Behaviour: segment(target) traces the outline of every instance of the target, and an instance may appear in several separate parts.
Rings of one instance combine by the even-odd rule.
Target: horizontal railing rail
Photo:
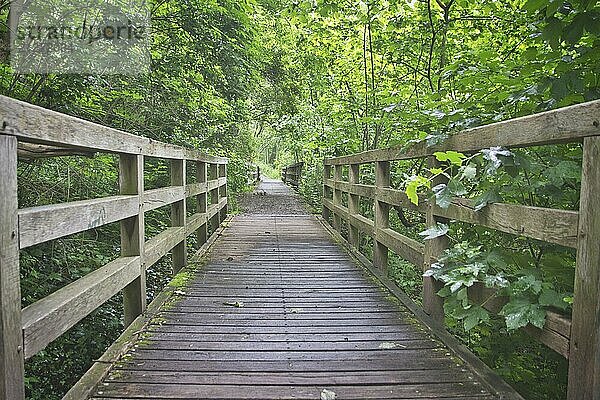
[[[302,173],[302,169],[304,165],[304,162],[299,162],[287,166],[282,169],[282,181],[287,184],[295,188],[298,188],[301,180]]]
[[[427,226],[434,226],[439,222],[460,221],[516,235],[577,249],[575,289],[572,318],[549,311],[544,329],[527,326],[528,333],[569,359],[568,399],[595,398],[600,391],[600,285],[600,163],[600,100],[470,129],[457,133],[440,144],[429,146],[423,142],[408,148],[400,147],[368,151],[324,160],[323,218],[341,233],[343,226],[347,227],[349,244],[358,249],[360,234],[373,238],[373,266],[386,270],[388,263],[388,251],[392,251],[405,260],[426,270],[448,246],[447,237],[441,237],[421,243],[389,228],[390,207],[398,207],[425,214]],[[426,158],[430,164],[435,163],[434,152],[451,150],[470,154],[491,147],[520,148],[583,141],[583,170],[579,211],[544,208],[515,204],[493,203],[478,212],[470,206],[471,200],[456,197],[447,209],[443,209],[428,201],[421,202],[418,206],[411,203],[404,191],[391,187],[390,162],[420,158]],[[438,324],[444,324],[443,300],[436,294],[441,285],[430,277],[423,277],[423,310]],[[360,184],[360,166],[366,164],[375,165],[375,185]],[[373,220],[360,214],[360,198],[371,200],[374,210]],[[472,298],[486,299],[491,296],[484,287],[473,287],[469,293]],[[502,307],[501,300],[485,303],[486,308],[496,312]],[[343,180],[343,168],[348,168],[348,179]],[[342,202],[343,192],[348,196],[347,207]]]
[[[146,309],[146,270],[168,253],[172,253],[173,273],[178,272],[187,262],[186,238],[195,233],[198,245],[205,244],[227,215],[227,159],[134,135],[9,98],[0,95],[0,114],[3,123],[0,137],[0,398],[19,400],[24,398],[24,360],[36,354],[116,294],[123,290],[125,326],[129,324]],[[17,198],[17,168],[18,158],[32,144],[53,149],[51,155],[60,156],[76,154],[113,153],[119,156],[119,195],[101,198],[19,209]],[[22,249],[115,222],[121,222],[121,253],[120,257],[21,310],[19,253]],[[144,190],[144,157],[166,159],[170,164],[170,186],[151,190]],[[171,227],[145,241],[144,212],[165,206],[171,206]],[[186,199],[196,197],[197,213],[187,217]],[[195,163],[195,183],[187,183],[186,163]]]

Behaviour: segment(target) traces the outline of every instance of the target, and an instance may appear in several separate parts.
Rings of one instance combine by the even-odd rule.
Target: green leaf
[[[458,180],[454,178],[451,178],[448,182],[447,187],[449,191],[450,191],[452,196],[460,196],[464,195],[468,192],[467,191],[463,184]]]
[[[467,157],[463,154],[458,152],[452,151],[449,151],[445,152],[435,152],[434,155],[438,161],[448,161],[452,164],[460,166],[462,165],[462,159],[466,158]]]
[[[418,205],[418,189],[422,186],[428,187],[430,183],[428,179],[420,176],[412,176],[406,184],[405,193],[409,199],[413,204]]]
[[[546,316],[546,311],[538,304],[533,304],[527,300],[522,298],[516,298],[518,299],[513,299],[503,307],[499,314],[505,316],[506,325],[509,330],[515,330],[524,327],[529,323],[541,329],[544,325]]]
[[[476,178],[477,170],[476,166],[473,164],[468,164],[463,168],[461,176],[466,179],[470,180],[474,180]]]
[[[449,188],[446,184],[440,184],[432,188],[436,201],[436,205],[444,209],[448,208],[452,201],[452,193]]]
[[[550,1],[548,0],[529,0],[523,5],[523,9],[531,13],[535,12],[541,9],[542,8],[547,6]]]
[[[502,201],[501,197],[498,193],[496,187],[488,190],[479,196],[474,199],[473,204],[475,210],[480,211],[489,204],[490,204]]]
[[[543,306],[554,307],[564,310],[567,308],[568,304],[564,300],[564,296],[560,294],[554,290],[550,288],[544,288],[541,292],[538,300],[539,304]]]
[[[422,232],[419,233],[419,235],[424,236],[424,240],[428,240],[443,236],[447,234],[449,230],[449,229],[448,225],[439,222],[434,226],[430,227],[426,230]]]
[[[468,331],[481,323],[487,323],[489,320],[489,313],[484,309],[480,306],[474,306],[470,308],[468,313],[463,322],[464,330]]]

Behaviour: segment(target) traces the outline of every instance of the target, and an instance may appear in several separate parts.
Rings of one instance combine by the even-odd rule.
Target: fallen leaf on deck
[[[336,398],[336,393],[332,391],[327,389],[323,389],[320,396],[321,400],[335,400]]]
[[[383,342],[379,345],[379,349],[388,349],[405,348],[406,346],[393,342]]]

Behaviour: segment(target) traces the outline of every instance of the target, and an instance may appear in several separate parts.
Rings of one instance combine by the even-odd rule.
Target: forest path
[[[337,244],[316,217],[304,211],[298,197],[279,181],[265,180],[241,204],[248,211],[234,217],[211,248],[206,265],[199,269],[178,300],[161,310],[159,316],[145,328],[137,347],[115,365],[93,393],[93,398],[146,399],[405,399],[411,398],[480,399],[497,398],[469,365],[456,356],[422,323],[388,291],[384,289]]]

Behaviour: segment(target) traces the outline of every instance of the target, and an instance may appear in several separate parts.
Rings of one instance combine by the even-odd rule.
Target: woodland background
[[[298,161],[306,162],[300,191],[309,205],[318,211],[320,204],[323,158],[421,140],[436,142],[462,129],[600,98],[600,3],[593,0],[383,0],[375,1],[335,0],[152,0],[151,72],[140,76],[16,75],[8,64],[8,1],[1,2],[0,94],[137,134],[229,157],[229,189],[233,195],[246,191],[247,162],[259,162],[263,171],[275,177],[282,166]],[[565,359],[514,329],[526,323],[541,323],[548,305],[569,311],[573,283],[574,253],[568,249],[456,224],[449,233],[454,245],[447,262],[463,265],[482,263],[488,266],[482,279],[497,277],[505,279],[512,306],[500,318],[477,314],[449,294],[446,311],[449,327],[468,346],[528,399],[564,399],[567,369]],[[461,189],[484,204],[499,200],[537,206],[578,209],[581,147],[575,144],[528,149],[505,155],[499,168],[488,170],[484,156],[474,160],[476,171]],[[117,296],[26,363],[28,397],[32,399],[57,400],[122,331],[122,300]],[[28,249],[21,254],[23,307],[117,257],[119,228],[114,224]],[[109,155],[20,161],[19,170],[19,200],[22,207],[104,196],[118,193],[117,160]],[[419,301],[421,270],[394,257],[390,274],[415,301]],[[424,173],[422,165],[407,162],[394,165],[393,184],[400,188]],[[393,215],[393,227],[417,239],[425,225],[419,215]],[[148,273],[152,296],[168,281],[170,264],[166,258]],[[167,165],[148,159],[146,188],[156,187],[168,179]],[[148,234],[157,233],[168,224],[168,213],[161,209],[147,214]],[[364,180],[373,179],[373,172],[364,171]],[[363,242],[363,252],[369,253],[370,243]]]

